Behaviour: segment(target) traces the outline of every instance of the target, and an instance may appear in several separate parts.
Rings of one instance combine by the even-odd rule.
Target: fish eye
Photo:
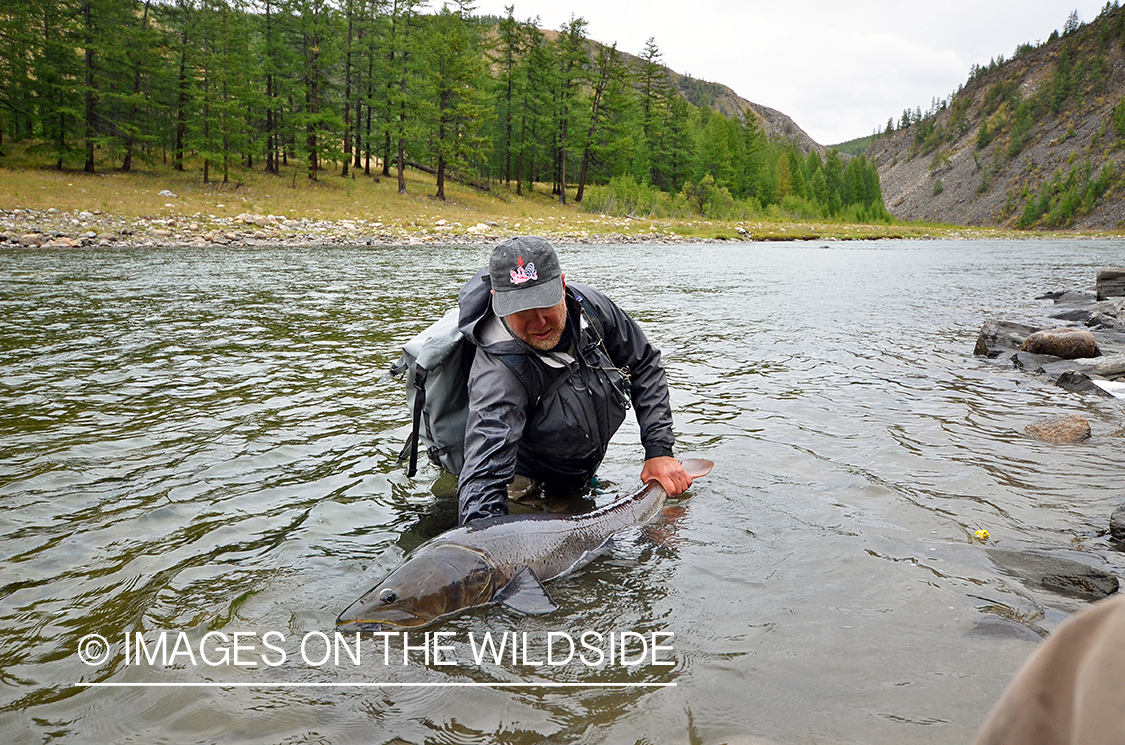
[[[397,595],[391,588],[384,588],[379,595],[379,600],[384,603],[389,604],[394,603],[397,599]]]

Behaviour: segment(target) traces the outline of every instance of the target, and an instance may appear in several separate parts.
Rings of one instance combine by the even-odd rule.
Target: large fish
[[[586,514],[574,515],[540,514],[503,516],[476,520],[438,536],[417,549],[402,565],[351,605],[337,618],[337,626],[349,630],[373,629],[385,625],[407,628],[421,627],[465,609],[495,602],[524,614],[543,614],[558,608],[542,584],[586,564],[620,530],[648,522],[660,512],[668,493],[658,482],[650,481],[634,494]],[[714,463],[700,459],[683,460],[683,467],[694,479],[709,473]]]

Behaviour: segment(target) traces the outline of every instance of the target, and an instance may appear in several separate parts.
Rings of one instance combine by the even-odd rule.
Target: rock
[[[1040,329],[1035,327],[1004,321],[989,321],[984,324],[978,337],[974,351],[975,355],[993,358],[1000,356],[1006,352],[1019,350],[1027,337]]]
[[[1116,540],[1125,542],[1125,503],[1121,503],[1114,511],[1111,516],[1109,525],[1111,537]]]
[[[1091,317],[1098,314],[1116,316],[1120,308],[1116,301],[1101,301],[1100,302],[1090,303],[1075,307],[1069,307],[1051,315],[1051,318],[1067,321],[1081,323],[1088,326]]]
[[[1020,622],[988,613],[969,631],[964,635],[990,639],[1014,639],[1040,642],[1046,634]]]
[[[988,549],[988,555],[995,565],[1029,585],[1060,594],[1090,600],[1096,600],[1116,593],[1119,586],[1117,577],[1104,570],[1085,563],[1055,556],[1045,552],[1025,550]]]
[[[1092,378],[1112,379],[1125,376],[1125,353],[1089,359],[1063,360],[1043,365],[1043,373],[1055,380],[1065,372],[1070,371],[1080,372]]]
[[[1097,356],[1097,345],[1094,335],[1088,330],[1068,327],[1037,331],[1028,335],[1020,347],[1021,351],[1029,352],[1035,354],[1044,354],[1051,355],[1067,360],[1083,358],[1089,358]]]
[[[1050,355],[1034,354],[1020,351],[1012,356],[1012,361],[1016,367],[1032,373],[1042,373],[1045,365],[1059,361],[1060,358]]]
[[[167,198],[178,198],[178,195],[169,190],[166,189],[158,192],[158,196],[161,196]]]
[[[1029,435],[1048,442],[1064,444],[1080,442],[1090,438],[1091,432],[1089,423],[1085,418],[1078,415],[1063,415],[1038,421],[1027,426],[1024,431]]]
[[[1060,387],[1073,392],[1092,393],[1104,397],[1112,397],[1112,394],[1102,388],[1092,379],[1087,375],[1081,372],[1074,370],[1068,370],[1060,374],[1054,383]],[[1100,381],[1104,383],[1107,381]]]
[[[1104,357],[1114,356],[1120,354],[1125,354],[1125,330],[1119,329],[1110,330],[1101,330],[1096,332],[1096,336],[1099,350]],[[1125,316],[1119,316],[1118,321],[1125,321]]]
[[[1119,267],[1102,268],[1098,271],[1096,283],[1097,297],[1100,301],[1109,297],[1116,297],[1125,296],[1125,268]]]
[[[1116,329],[1125,328],[1125,323],[1118,316],[1099,313],[1095,313],[1084,323],[1088,328],[1095,329]]]
[[[1053,300],[1057,304],[1086,304],[1094,302],[1098,299],[1095,292],[1067,290]]]
[[[70,237],[60,236],[62,237],[57,237],[44,244],[44,247],[61,248],[75,248],[80,245],[78,241]]]

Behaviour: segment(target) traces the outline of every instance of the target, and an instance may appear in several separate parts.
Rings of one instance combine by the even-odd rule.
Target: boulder
[[[1053,299],[1056,304],[1084,304],[1091,303],[1097,300],[1096,292],[1086,291],[1067,290]]]
[[[1037,421],[1027,426],[1024,431],[1029,435],[1048,442],[1057,443],[1074,443],[1083,441],[1091,437],[1091,429],[1089,423],[1085,418],[1078,415],[1063,415]]]
[[[995,358],[1007,352],[1013,352],[1019,350],[1025,339],[1039,328],[1005,321],[989,321],[984,324],[979,334],[974,351],[975,355]]]
[[[63,236],[54,238],[45,244],[44,247],[61,248],[74,248],[80,245],[79,241],[69,237]]]
[[[1056,378],[1055,383],[1058,387],[1074,392],[1089,393],[1104,397],[1114,396],[1103,388],[1086,374],[1075,370],[1066,370]],[[1100,381],[1103,385],[1107,381]],[[1038,371],[1042,372],[1042,368]]]
[[[988,549],[988,556],[996,566],[1031,586],[1068,596],[1091,600],[1096,600],[1116,593],[1119,586],[1118,578],[1106,570],[1081,562],[1056,556],[1047,552],[1027,550]]]
[[[1125,352],[1109,356],[1105,356],[1089,359],[1063,360],[1042,365],[1043,372],[1049,377],[1057,380],[1064,372],[1071,371],[1082,373],[1091,378],[1114,379],[1125,376]]]
[[[1095,313],[1084,323],[1088,328],[1095,329],[1118,329],[1125,328],[1125,323],[1115,315],[1111,315],[1100,313]]]
[[[1037,354],[1051,355],[1067,360],[1093,357],[1097,356],[1097,345],[1094,335],[1086,329],[1066,327],[1054,329],[1047,329],[1034,332],[1028,335],[1020,347],[1021,351]]]
[[[1097,276],[1096,283],[1097,299],[1102,300],[1111,297],[1118,297],[1125,296],[1125,268],[1119,267],[1107,267],[1099,270]]]
[[[1014,366],[1031,373],[1043,373],[1045,365],[1061,361],[1059,357],[1048,355],[1033,354],[1028,352],[1018,352],[1011,357]]]
[[[1125,542],[1125,503],[1123,503],[1115,509],[1110,518],[1110,525],[1109,523],[1111,537],[1116,540]]]

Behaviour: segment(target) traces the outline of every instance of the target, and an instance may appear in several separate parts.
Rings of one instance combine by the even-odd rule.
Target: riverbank
[[[588,213],[572,203],[562,206],[542,184],[520,195],[500,182],[486,192],[460,185],[447,185],[448,201],[434,200],[432,176],[410,172],[405,196],[398,193],[396,180],[356,174],[346,177],[328,175],[313,183],[294,169],[277,176],[241,169],[226,182],[202,184],[199,175],[165,169],[148,172],[91,174],[33,169],[0,168],[0,247],[56,247],[174,245],[278,245],[301,244],[398,245],[437,243],[487,245],[514,235],[534,233],[560,243],[666,243],[744,240],[860,240],[902,238],[984,238],[1013,237],[1012,231],[925,224],[867,225],[749,218],[734,221]]]

